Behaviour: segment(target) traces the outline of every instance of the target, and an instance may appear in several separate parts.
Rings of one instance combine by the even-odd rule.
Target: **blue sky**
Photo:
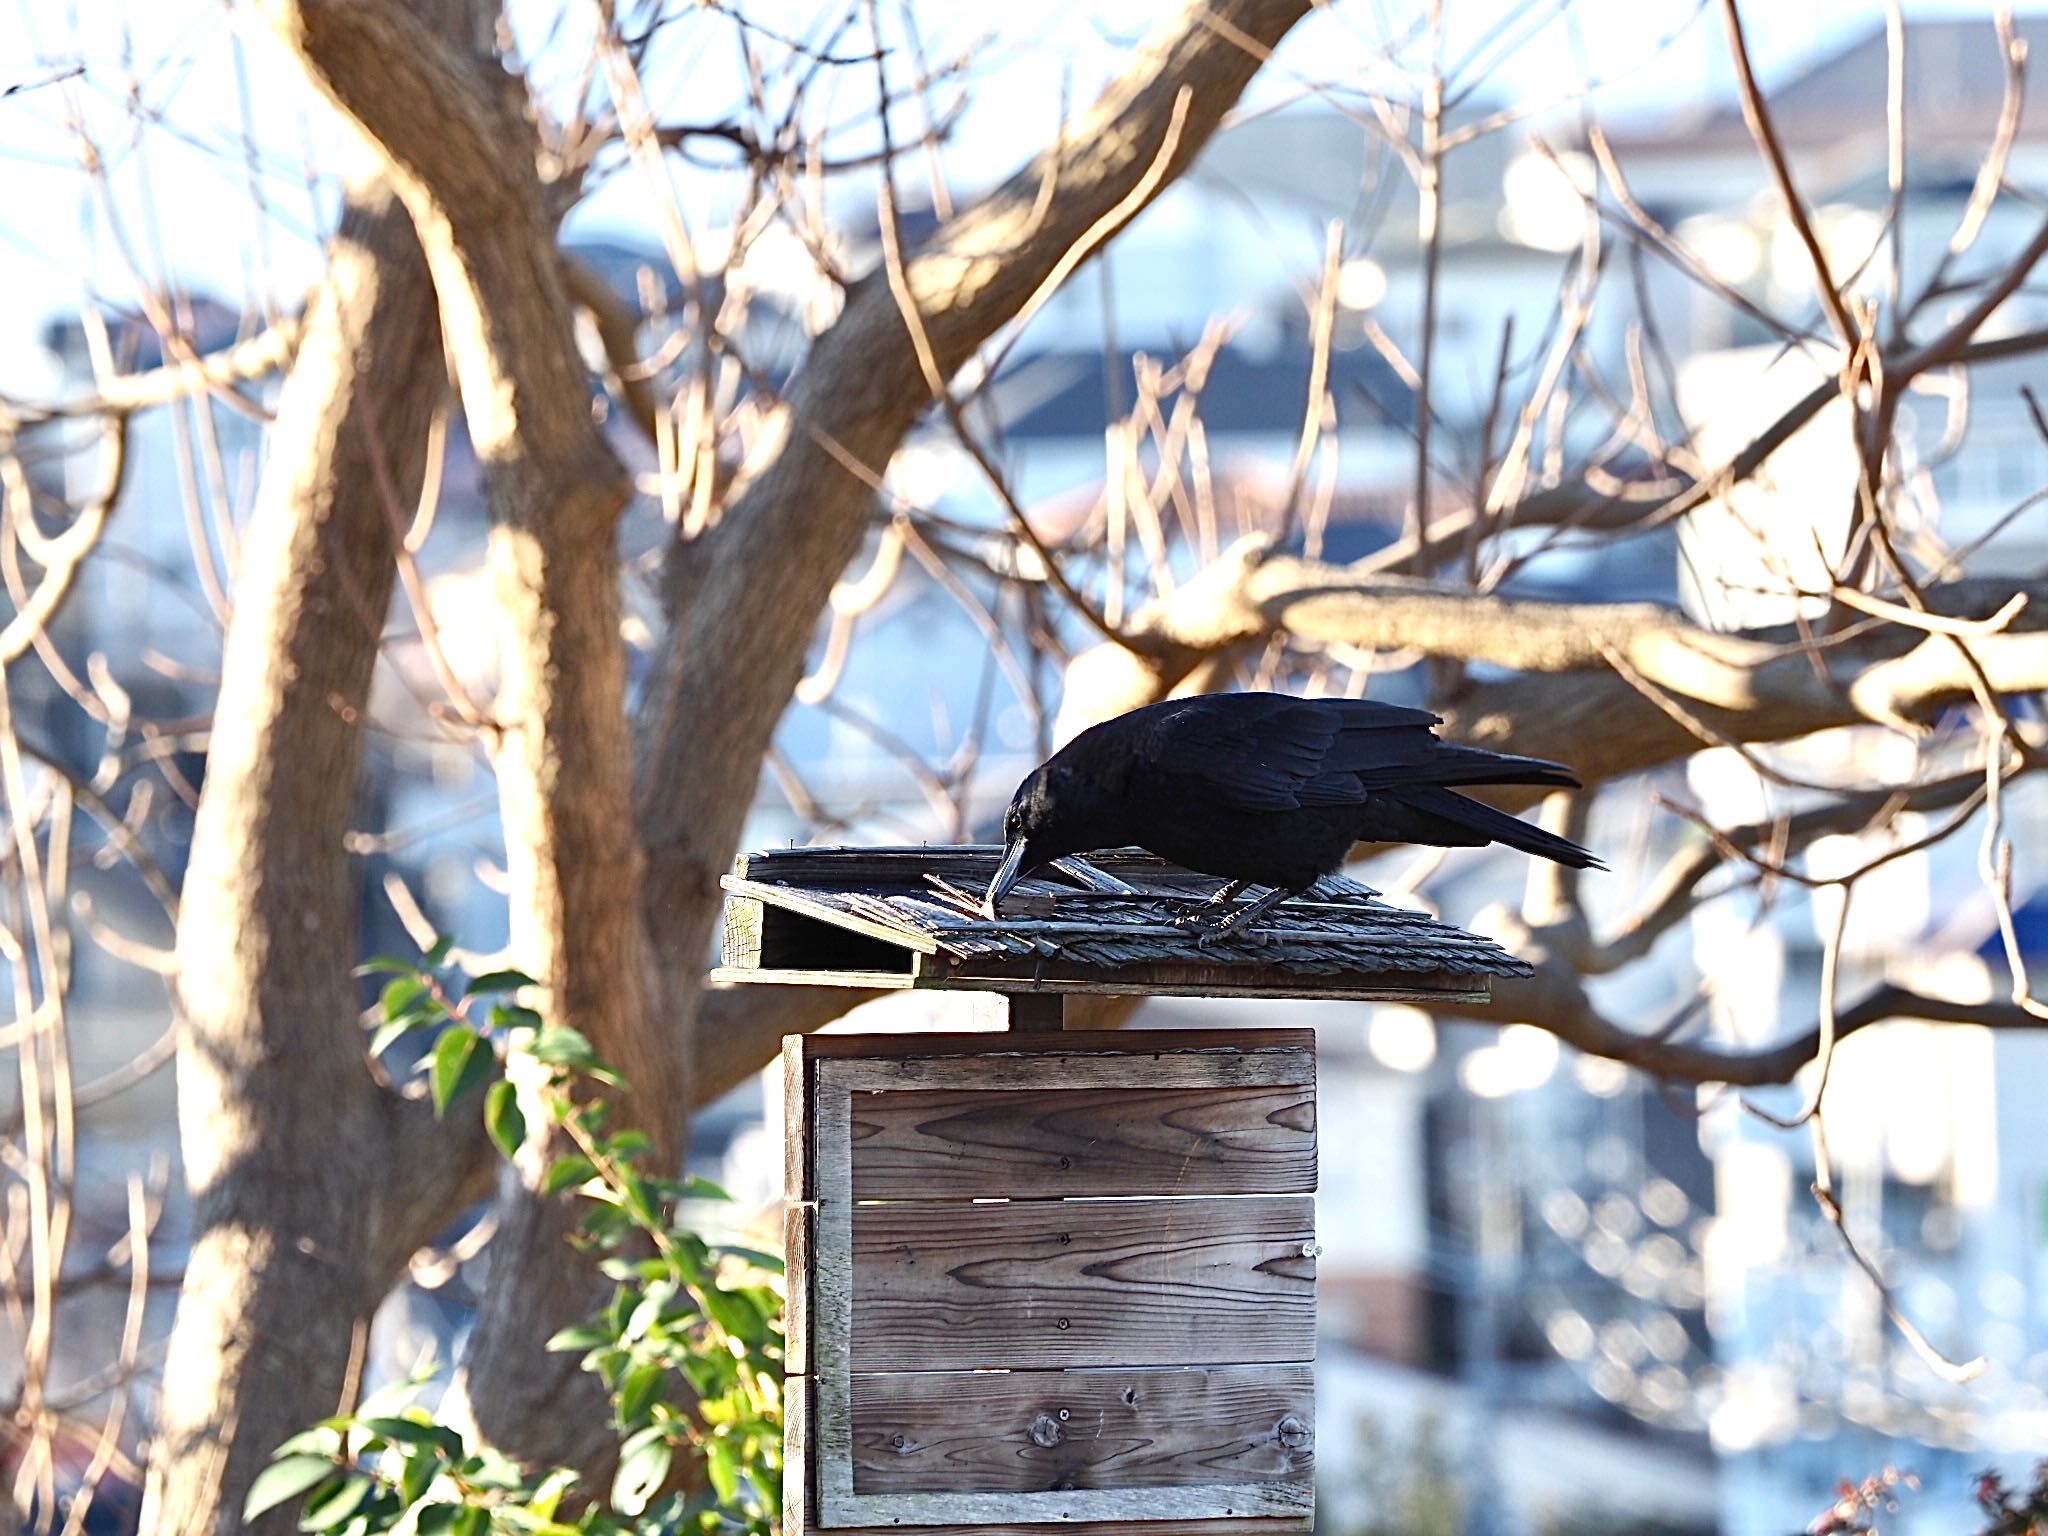
[[[332,209],[336,173],[357,149],[246,0],[21,0],[0,15],[0,89],[20,86],[0,103],[0,270],[0,392],[38,394],[48,387],[32,344],[41,322],[92,297],[125,305],[140,280],[294,305],[318,270],[318,240]],[[1549,105],[1587,76],[1602,82],[1592,98],[1599,112],[1632,114],[1690,104],[1726,87],[1725,53],[1717,11],[1688,0],[1446,0],[1449,58],[1499,54],[1504,19],[1533,16],[1542,23],[1500,58],[1487,87],[1494,99]],[[985,43],[966,114],[945,159],[952,179],[967,188],[1000,176],[1049,138],[1063,92],[1084,100],[1114,68],[1161,4],[1108,0],[1020,4],[957,3],[924,7],[925,46],[936,59]],[[1348,0],[1300,27],[1255,88],[1254,101],[1298,95],[1305,80],[1350,87],[1370,78],[1381,39],[1421,10],[1400,0]],[[735,103],[738,74],[733,23],[713,10],[686,10],[650,71],[650,91],[664,120],[717,121]],[[1882,19],[1878,0],[1807,0],[1799,5],[1750,4],[1753,45],[1767,78]],[[544,84],[558,83],[583,57],[573,44],[594,10],[582,0],[514,0],[515,24]],[[583,229],[646,233],[643,189],[622,175],[577,217]],[[844,5],[758,0],[746,13],[782,33],[803,33]],[[79,174],[75,116],[88,124],[110,167],[105,195]],[[719,180],[701,176],[682,183],[686,210],[711,225],[721,215]],[[839,116],[851,116],[873,93],[866,70],[847,70],[838,91]],[[1921,3],[1907,11],[1990,14],[1983,4]],[[84,77],[36,85],[83,62]]]

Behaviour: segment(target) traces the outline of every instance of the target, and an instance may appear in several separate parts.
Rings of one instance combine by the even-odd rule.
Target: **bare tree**
[[[873,5],[799,43],[730,17],[752,71],[748,121],[676,124],[655,111],[641,76],[657,17],[601,7],[583,90],[555,111],[518,74],[489,0],[270,0],[265,15],[374,154],[348,188],[324,278],[304,314],[201,354],[169,293],[150,306],[166,366],[123,373],[104,344],[93,398],[9,409],[4,566],[16,607],[0,655],[37,656],[108,737],[107,770],[88,783],[33,762],[10,713],[0,743],[14,849],[4,939],[16,975],[21,1213],[10,1210],[6,1302],[31,1351],[16,1410],[46,1449],[24,1459],[16,1501],[50,1488],[56,1402],[41,1383],[63,1273],[76,1108],[151,1071],[166,1046],[102,1084],[75,1085],[65,1067],[71,820],[82,807],[150,881],[177,935],[167,958],[100,924],[94,934],[174,978],[182,1154],[198,1222],[156,1413],[146,1521],[152,1533],[231,1529],[250,1481],[279,1440],[354,1397],[371,1316],[415,1254],[476,1200],[493,1199],[492,1282],[456,1387],[456,1410],[513,1455],[592,1466],[605,1456],[602,1410],[571,1362],[536,1345],[592,1305],[592,1275],[560,1258],[569,1217],[540,1191],[544,1141],[500,1171],[479,1126],[431,1110],[367,1054],[358,1024],[353,842],[372,689],[395,596],[412,615],[446,739],[486,751],[497,783],[513,961],[541,979],[544,1016],[582,1031],[631,1086],[621,1109],[677,1158],[692,1111],[853,999],[723,992],[703,983],[724,873],[764,773],[816,827],[846,823],[770,746],[792,697],[864,732],[901,761],[939,826],[958,836],[981,797],[978,733],[934,765],[834,696],[854,629],[909,572],[957,597],[989,642],[989,666],[1054,735],[1171,693],[1245,684],[1356,692],[1420,666],[1452,735],[1576,764],[1589,792],[1544,814],[1583,821],[1606,788],[1710,751],[1737,755],[1783,810],[1680,839],[1632,913],[1590,913],[1576,875],[1545,875],[1496,927],[1538,970],[1500,1011],[1667,1080],[1743,1088],[1807,1078],[1815,1128],[1833,1047],[1854,1030],[1898,1016],[2032,1029],[2046,1019],[2011,938],[2012,847],[1998,818],[2005,789],[2040,764],[2040,729],[2011,702],[2048,688],[2048,579],[1967,576],[1966,555],[1906,526],[1918,461],[1899,414],[1910,388],[2048,345],[1989,324],[2048,251],[2048,227],[1973,280],[1942,268],[1879,302],[1829,261],[1750,71],[1736,7],[1722,7],[1760,157],[1813,270],[1812,305],[1783,316],[1720,281],[1634,198],[1619,160],[1589,127],[1584,244],[1561,274],[1557,324],[1525,355],[1504,342],[1479,433],[1456,430],[1437,365],[1445,167],[1520,114],[1457,118],[1474,87],[1444,62],[1440,6],[1385,42],[1390,76],[1363,94],[1316,89],[1412,181],[1423,301],[1410,335],[1365,330],[1416,402],[1402,537],[1360,562],[1325,561],[1342,401],[1327,380],[1348,230],[1337,226],[1303,304],[1313,352],[1298,443],[1273,492],[1231,477],[1211,456],[1202,393],[1229,326],[1175,359],[1139,358],[1096,501],[1070,537],[1052,539],[1013,489],[983,406],[1021,322],[1192,164],[1308,0],[1196,0],[1141,43],[1109,89],[1010,181],[955,211],[936,160],[945,67],[895,57]],[[1797,883],[1853,893],[1888,858],[1976,828],[2012,963],[2008,999],[1985,1005],[1885,977],[1846,997],[1838,928],[1810,1030],[1756,1049],[1689,1032],[1696,1009],[1651,1032],[1603,1017],[1586,983],[1636,963],[1705,901]],[[136,722],[98,674],[79,680],[49,639],[120,489],[124,432],[140,413],[168,406],[204,435],[251,381],[283,367],[253,511],[239,529],[214,476],[195,475],[189,509],[202,562],[232,542],[217,696],[204,722]],[[1501,587],[1548,549],[1647,537],[1763,479],[1787,442],[1820,430],[1847,434],[1851,539],[1818,589],[1776,572],[1796,620],[1724,632],[1664,607],[1513,598]],[[1821,381],[1729,457],[1708,457],[1675,403],[1653,312],[1615,282],[1651,262],[1682,274],[1810,359]],[[487,502],[498,680],[486,699],[447,661],[412,559],[438,491],[450,378]],[[681,294],[637,315],[558,247],[560,220],[615,161],[645,175]],[[781,225],[831,278],[838,312],[785,377],[747,354],[744,244]],[[889,465],[919,423],[950,437],[1006,517],[993,537],[903,499]],[[156,873],[137,831],[141,785],[203,729],[207,764],[182,891]],[[664,155],[730,153],[743,190],[721,285],[670,197]],[[664,542],[622,582],[617,543],[635,483],[597,421],[582,328],[602,353],[607,399],[654,460]],[[70,501],[32,483],[32,432],[104,421],[107,488]],[[844,272],[815,191],[843,170],[877,176],[881,255],[871,272]],[[1775,746],[1899,737],[1916,761],[1907,783],[1809,775]],[[97,1267],[131,1282],[117,1382],[135,1376],[152,1197],[138,1184],[131,1221]],[[841,150],[804,94],[827,71],[873,82],[878,144]],[[895,183],[921,154],[933,171],[936,230],[910,240]],[[1595,302],[1630,314],[1627,376],[1613,379],[1589,338]],[[2011,130],[2000,131],[1954,253],[1967,252],[2000,190]],[[1811,844],[1853,832],[1870,851],[1848,872],[1814,873]],[[648,620],[650,677],[628,716],[629,630]],[[1056,725],[1038,683],[1057,672]]]

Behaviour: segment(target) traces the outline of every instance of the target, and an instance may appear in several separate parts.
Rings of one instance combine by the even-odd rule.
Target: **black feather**
[[[1572,788],[1579,782],[1566,765],[1440,741],[1433,730],[1441,721],[1429,711],[1363,700],[1306,700],[1270,692],[1202,696],[1144,707],[1083,732],[1023,781],[1005,819],[1005,838],[1023,851],[1021,870],[1039,867],[1060,855],[1135,844],[1192,869],[1268,887],[1299,891],[1340,866],[1356,841],[1403,841],[1456,848],[1496,842],[1575,867],[1603,867],[1593,854],[1564,838],[1456,793],[1452,787],[1512,784]]]

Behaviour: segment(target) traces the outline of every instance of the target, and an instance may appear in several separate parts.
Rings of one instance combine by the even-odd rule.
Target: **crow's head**
[[[1098,845],[1088,829],[1089,788],[1076,773],[1054,761],[1034,769],[1022,782],[1004,816],[1005,855],[982,903],[985,916],[996,917],[1000,901],[1020,880],[1061,857]]]

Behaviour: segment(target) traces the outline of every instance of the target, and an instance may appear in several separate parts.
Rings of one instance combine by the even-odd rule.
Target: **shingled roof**
[[[796,848],[743,855],[723,883],[729,894],[720,980],[873,987],[1244,996],[1486,999],[1492,976],[1527,976],[1531,968],[1490,940],[1380,899],[1373,889],[1344,877],[1327,877],[1305,896],[1276,906],[1259,923],[1203,941],[1201,929],[1186,922],[1224,883],[1134,850],[1063,860],[1042,876],[1021,881],[996,920],[983,916],[979,903],[1002,854],[1000,847],[965,845],[892,848]]]

